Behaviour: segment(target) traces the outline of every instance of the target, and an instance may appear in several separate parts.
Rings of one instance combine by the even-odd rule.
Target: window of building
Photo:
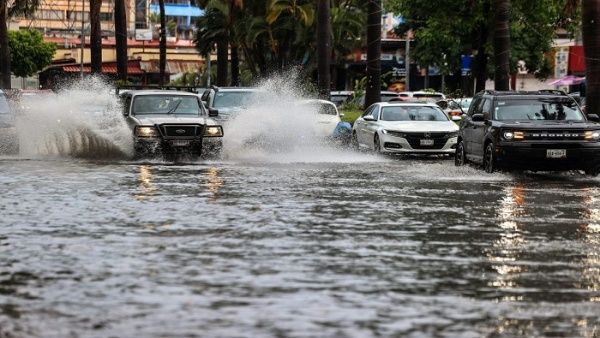
[[[56,10],[40,10],[36,11],[34,16],[36,19],[51,20],[64,20],[65,18],[65,13],[64,11]]]

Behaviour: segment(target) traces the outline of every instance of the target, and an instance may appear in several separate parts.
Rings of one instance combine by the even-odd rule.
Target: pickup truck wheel
[[[461,140],[458,145],[455,154],[455,166],[463,166],[467,164],[466,153],[464,147],[464,142]]]
[[[484,162],[483,160],[484,170],[488,173],[493,173],[496,169],[495,157],[494,155],[495,151],[494,147],[492,143],[489,143],[486,147],[484,154]]]

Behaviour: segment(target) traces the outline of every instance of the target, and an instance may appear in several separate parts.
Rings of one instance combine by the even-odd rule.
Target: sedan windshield
[[[551,120],[574,121],[584,121],[585,119],[577,104],[573,99],[568,98],[540,98],[538,99],[525,99],[497,101],[494,113],[495,120]]]
[[[141,95],[135,97],[133,104],[133,113],[136,115],[161,114],[195,115],[199,115],[200,111],[199,100],[194,96],[155,95]]]
[[[315,113],[325,115],[337,115],[337,111],[334,105],[330,104],[310,103],[306,104],[304,104],[300,105],[301,109],[309,111]]]
[[[386,121],[448,121],[448,117],[437,107],[425,106],[393,106],[391,107],[385,107],[382,109],[381,120]]]

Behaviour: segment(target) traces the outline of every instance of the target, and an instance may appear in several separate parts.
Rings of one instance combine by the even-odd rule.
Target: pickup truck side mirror
[[[485,118],[484,114],[478,113],[477,114],[473,114],[472,119],[473,122],[484,122],[485,120]]]
[[[209,108],[208,110],[209,114],[209,117],[216,117],[220,114],[218,114],[218,110],[213,108]]]
[[[589,121],[596,122],[600,122],[600,117],[596,114],[588,114],[587,117]]]

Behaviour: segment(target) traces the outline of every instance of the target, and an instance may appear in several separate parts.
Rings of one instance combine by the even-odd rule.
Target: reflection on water
[[[83,161],[18,161],[0,159],[0,337],[185,337],[189,336],[224,337],[431,337],[538,336],[595,337],[600,326],[600,282],[599,181],[568,176],[488,175],[472,168],[455,169],[451,161],[441,162],[395,159],[372,162],[288,162],[110,163],[91,163]]]

